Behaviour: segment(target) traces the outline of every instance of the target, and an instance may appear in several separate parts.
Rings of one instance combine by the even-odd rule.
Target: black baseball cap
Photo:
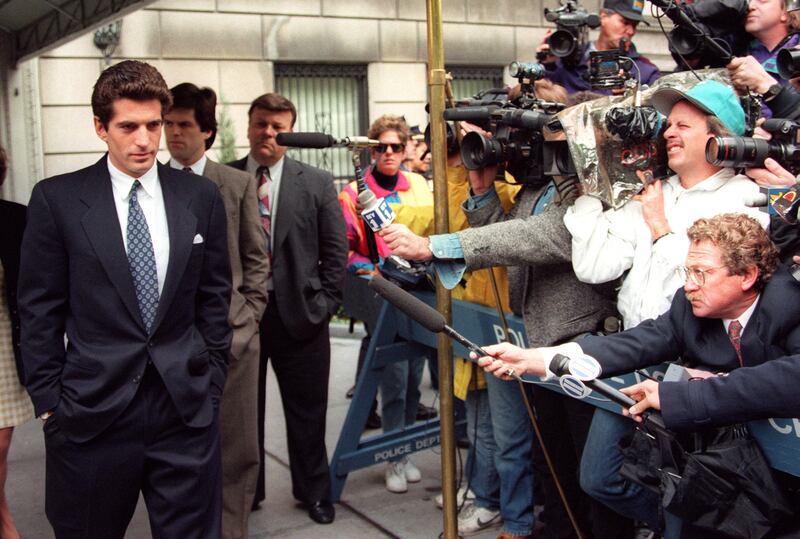
[[[603,8],[607,10],[612,11],[620,15],[626,19],[639,22],[642,22],[646,25],[650,26],[644,19],[642,13],[644,5],[644,0],[604,0],[603,4]]]

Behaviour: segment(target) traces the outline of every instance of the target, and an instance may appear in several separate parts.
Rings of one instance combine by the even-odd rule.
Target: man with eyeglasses
[[[681,382],[656,382],[651,379],[622,390],[639,402],[624,413],[639,421],[645,409],[660,410],[666,426],[674,430],[698,429],[772,417],[795,417],[800,409],[800,311],[796,307],[800,301],[800,287],[784,266],[779,268],[777,250],[758,221],[742,214],[723,214],[697,220],[687,233],[690,245],[684,265],[676,271],[684,279],[683,294],[677,293],[667,313],[621,333],[603,337],[589,336],[578,342],[550,348],[523,349],[506,344],[484,347],[490,356],[479,360],[486,370],[504,379],[508,370],[552,378],[549,363],[557,352],[572,358],[586,353],[599,361],[605,378],[666,361],[680,361],[689,368],[692,379]],[[659,500],[654,493],[640,487],[626,492],[634,496],[639,512],[633,515],[645,520],[657,512]],[[670,516],[664,538],[693,536],[687,525]],[[605,449],[613,455],[605,461],[619,470],[622,458],[620,451]],[[624,493],[619,491],[619,499],[605,502],[620,511]]]
[[[418,174],[400,169],[405,157],[405,150],[409,135],[409,128],[403,117],[385,114],[374,121],[368,132],[368,137],[379,141],[380,145],[371,149],[373,164],[366,172],[364,179],[368,188],[373,192],[376,198],[384,198],[392,207],[396,216],[394,222],[405,224],[419,235],[432,233],[433,221],[433,196],[425,178]],[[390,432],[414,423],[417,417],[420,394],[419,387],[424,367],[424,357],[397,362],[386,367],[381,385],[382,423],[384,432]],[[355,180],[342,190],[339,199],[345,221],[348,246],[348,271],[359,274],[372,273],[377,269],[370,259],[364,222],[360,215],[357,187]],[[408,482],[421,481],[420,471],[407,456],[387,463],[385,474],[385,486],[390,492],[401,493],[408,491]],[[391,251],[381,237],[374,235],[381,265]],[[359,360],[359,366],[363,363],[371,328],[366,328],[368,335],[362,344]]]
[[[746,206],[745,202],[758,194],[758,186],[743,175],[737,175],[733,169],[716,167],[705,159],[706,140],[714,136],[742,135],[745,127],[744,113],[735,94],[729,87],[712,80],[706,80],[685,91],[664,87],[653,94],[652,103],[667,118],[667,128],[664,133],[669,167],[675,174],[663,181],[655,181],[620,209],[604,211],[598,199],[583,195],[566,212],[564,221],[572,236],[572,265],[580,280],[593,283],[608,282],[624,276],[617,303],[625,328],[634,328],[645,320],[654,319],[668,310],[675,292],[682,283],[675,271],[684,261],[690,245],[685,232],[696,219],[726,212],[739,212],[754,216],[765,229],[770,221],[767,214]],[[615,414],[596,410],[581,465],[581,486],[591,495],[625,514],[642,514],[638,497],[628,494],[628,489],[637,489],[624,481],[607,461],[623,436],[631,430],[631,424]],[[643,520],[656,525],[659,516],[653,513]]]

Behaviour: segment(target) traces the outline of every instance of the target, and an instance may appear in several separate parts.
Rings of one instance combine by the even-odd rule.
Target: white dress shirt
[[[690,243],[685,232],[697,219],[730,212],[743,213],[755,217],[766,229],[770,217],[756,208],[747,207],[744,202],[758,193],[758,186],[747,177],[734,174],[733,169],[723,169],[689,189],[683,188],[677,176],[672,176],[662,183],[665,214],[673,233],[662,237],[654,245],[650,230],[643,217],[641,203],[631,200],[620,209],[603,211],[600,200],[590,196],[581,196],[566,212],[564,222],[572,236],[572,257],[574,270],[579,280],[590,283],[603,283],[618,278],[630,269],[624,280],[618,296],[618,309],[623,318],[625,328],[632,328],[645,320],[655,318],[668,310],[674,294],[683,284],[676,274],[676,268],[684,264]]]
[[[207,162],[207,158],[204,153],[203,156],[196,162],[189,167],[193,173],[199,175],[203,175],[204,170]],[[184,169],[184,165],[177,161],[173,158],[170,157],[169,164],[172,168],[182,170]]]
[[[119,170],[107,159],[108,167],[111,178],[113,195],[121,230],[126,254],[128,250],[127,228],[130,193],[134,181],[138,179],[143,187],[137,191],[137,199],[146,219],[152,242],[155,256],[159,294],[162,293],[168,266],[170,247],[167,219],[162,189],[158,175],[156,162],[141,178],[133,178]]]

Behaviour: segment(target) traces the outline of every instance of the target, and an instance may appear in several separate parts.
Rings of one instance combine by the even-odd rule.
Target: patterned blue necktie
[[[155,256],[151,237],[145,216],[138,202],[137,190],[142,186],[139,180],[135,180],[131,189],[129,197],[129,210],[127,226],[127,253],[131,274],[133,278],[137,300],[142,318],[149,334],[156,315],[159,300],[158,283]]]

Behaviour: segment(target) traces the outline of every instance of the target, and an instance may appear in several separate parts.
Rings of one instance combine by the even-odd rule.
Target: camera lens
[[[556,56],[562,58],[569,56],[573,53],[576,45],[576,39],[574,35],[568,31],[564,30],[558,30],[548,37],[548,43],[551,53]]]
[[[706,158],[708,162],[716,166],[725,167],[762,167],[766,158],[770,157],[775,148],[771,148],[769,141],[761,139],[738,137],[722,137],[716,136],[708,140],[706,147]]]
[[[497,164],[501,161],[502,155],[502,144],[496,140],[487,138],[476,132],[470,132],[463,137],[461,145],[461,159],[465,166],[469,170],[476,170],[491,165]]]
[[[782,49],[777,56],[777,67],[781,77],[787,80],[796,77],[800,74],[800,50],[788,49]]]

